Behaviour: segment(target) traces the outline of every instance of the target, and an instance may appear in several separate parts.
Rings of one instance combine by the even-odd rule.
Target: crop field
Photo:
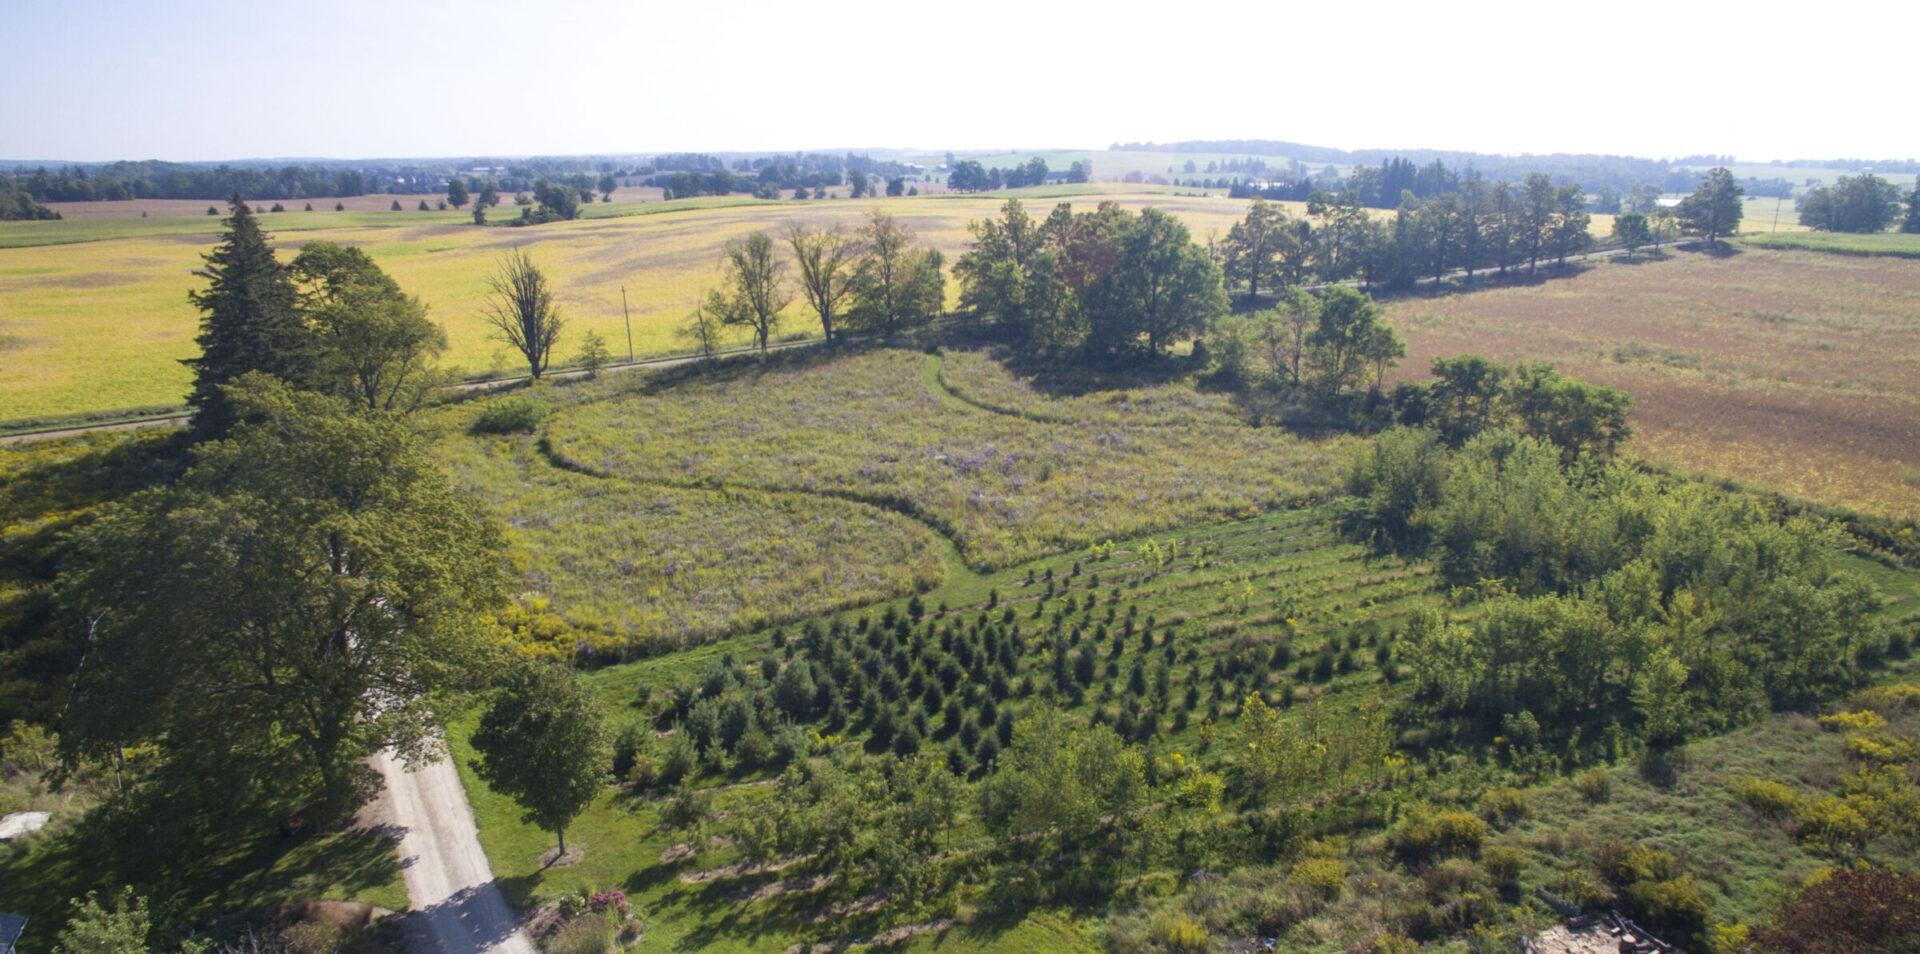
[[[1154,426],[1159,403],[1187,398],[1139,394],[1143,423],[1131,423],[1115,402],[1129,397],[1062,400],[1049,413],[1018,417],[986,411],[940,386],[941,358],[902,351],[879,351],[840,360],[805,358],[771,373],[745,371],[656,391],[613,383],[614,394],[558,413],[547,433],[556,457],[588,471],[643,481],[825,493],[909,511],[949,534],[969,562],[999,567],[1076,545],[1325,498],[1344,457],[1340,442],[1310,443],[1279,430],[1248,427],[1223,414],[1180,429]],[[1090,405],[1099,412],[1082,419],[1073,410]]]
[[[525,248],[552,281],[560,310],[569,324],[556,352],[562,362],[574,357],[586,330],[599,332],[617,357],[628,353],[621,289],[632,316],[634,352],[642,356],[676,350],[674,330],[718,276],[723,244],[759,228],[777,233],[789,225],[841,223],[852,229],[874,207],[891,212],[954,260],[968,244],[967,221],[992,216],[1008,197],[1020,196],[1042,217],[1057,200],[1089,204],[1108,197],[1134,210],[1149,204],[1178,214],[1202,242],[1211,230],[1221,234],[1245,211],[1243,202],[1091,187],[1040,188],[975,196],[942,195],[876,201],[758,201],[724,197],[657,203],[594,204],[582,220],[531,228],[474,229],[463,212],[271,213],[263,219],[284,262],[308,241],[326,240],[363,248],[442,324],[451,340],[445,362],[471,373],[514,370],[514,357],[493,340],[481,317],[488,275],[507,249]],[[218,240],[218,219],[202,217],[110,218],[0,224],[0,379],[0,421],[178,405],[191,378],[179,360],[193,355],[198,316],[186,294],[204,284],[192,274]],[[798,301],[786,311],[786,330],[803,333],[818,324]],[[99,239],[53,245],[75,230]]]
[[[1213,724],[1251,692],[1287,697],[1303,712],[1344,712],[1381,685],[1380,660],[1390,659],[1394,620],[1416,607],[1440,605],[1429,568],[1370,555],[1340,538],[1331,508],[1316,507],[1212,525],[1060,556],[983,576],[968,575],[924,596],[928,615],[916,623],[899,601],[808,637],[795,629],[765,631],[670,656],[600,670],[587,677],[620,719],[652,729],[674,702],[710,679],[738,687],[726,692],[766,695],[762,661],[821,668],[840,657],[856,671],[882,666],[911,644],[916,674],[953,671],[956,679],[929,708],[926,695],[912,702],[908,725],[924,724],[927,751],[953,750],[1001,730],[1002,717],[1040,705],[1122,724],[1130,738],[1156,738],[1157,753],[1172,759],[1199,759]],[[518,821],[519,809],[481,784],[468,766],[471,756],[456,729],[455,753],[472,796],[489,859],[513,903],[570,890],[621,887],[649,916],[648,942],[661,948],[777,952],[797,941],[828,942],[901,926],[903,912],[809,857],[765,861],[737,842],[736,824],[779,797],[768,769],[743,758],[736,773],[705,771],[692,780],[712,800],[705,821],[690,825],[672,817],[671,798],[639,791],[609,791],[578,820],[568,838],[587,846],[580,864],[542,869],[540,857],[551,838]],[[1038,949],[1037,932],[1064,950],[1097,950],[1073,923],[1042,915],[1024,920],[987,919],[915,942],[943,951]],[[826,716],[797,723],[825,746],[875,746],[871,715],[855,711],[847,728],[834,729]],[[966,811],[945,838],[948,855],[963,856],[992,850],[980,820]],[[1054,697],[1041,687],[1067,658],[1090,676],[1072,697]],[[672,739],[666,737],[648,744],[656,756]],[[1372,777],[1356,765],[1354,783]]]
[[[1545,360],[1571,375],[1619,387],[1635,396],[1633,453],[1672,468],[1721,476],[1815,501],[1903,517],[1920,516],[1920,262],[1747,248],[1727,258],[1685,253],[1630,264],[1614,260],[1564,280],[1442,297],[1398,299],[1388,307],[1389,318],[1409,343],[1399,377],[1420,377],[1434,357],[1479,352],[1500,360]]]

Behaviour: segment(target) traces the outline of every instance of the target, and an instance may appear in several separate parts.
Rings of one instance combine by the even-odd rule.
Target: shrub
[[[1706,898],[1688,876],[1668,880],[1637,882],[1627,888],[1626,898],[1653,930],[1672,937],[1677,936],[1689,941],[1702,935],[1706,928],[1710,908]]]
[[[1920,709],[1920,687],[1912,684],[1899,683],[1862,690],[1853,696],[1853,703],[1860,708],[1872,710],[1884,716],[1894,716],[1910,711]]]
[[[1576,790],[1588,803],[1600,804],[1610,800],[1612,792],[1612,774],[1607,768],[1595,767],[1578,774],[1572,782]]]
[[[1205,927],[1183,914],[1169,913],[1155,916],[1149,924],[1148,937],[1158,950],[1171,952],[1204,952],[1212,950],[1212,937]]]
[[[1389,834],[1388,841],[1393,850],[1409,863],[1419,863],[1433,858],[1476,855],[1489,830],[1487,823],[1477,815],[1458,811],[1448,811],[1412,817],[1396,826]]]
[[[1507,786],[1501,786],[1486,790],[1479,799],[1479,810],[1494,824],[1505,827],[1526,816],[1530,810],[1526,794],[1519,789]]]
[[[1796,816],[1801,825],[1802,835],[1809,841],[1821,843],[1830,851],[1838,851],[1849,848],[1856,848],[1865,842],[1869,829],[1866,818],[1848,802],[1838,797],[1829,796],[1816,801],[1802,804]]]
[[[1527,860],[1525,852],[1516,847],[1508,845],[1488,846],[1482,853],[1482,865],[1494,883],[1504,888],[1509,888],[1517,884],[1519,876],[1526,866]]]
[[[1802,800],[1796,792],[1781,783],[1758,779],[1744,778],[1736,781],[1735,792],[1738,799],[1763,818],[1775,821],[1798,816]]]
[[[1549,888],[1551,892],[1584,909],[1598,909],[1613,905],[1617,899],[1615,891],[1602,880],[1596,879],[1591,872],[1578,868],[1570,868],[1562,871],[1554,878]]]
[[[1594,857],[1596,870],[1615,885],[1624,887],[1640,881],[1663,881],[1680,877],[1678,861],[1672,854],[1640,844],[1630,844],[1614,839],[1606,839],[1594,848]]]
[[[1830,731],[1872,731],[1884,728],[1887,724],[1886,719],[1877,712],[1864,709],[1859,711],[1848,712],[1819,716],[1818,720],[1823,729]]]
[[[1347,873],[1347,868],[1344,862],[1336,858],[1309,857],[1297,862],[1288,873],[1289,880],[1296,884],[1320,893],[1326,900],[1333,901],[1339,898]]]
[[[546,940],[544,948],[548,954],[604,954],[613,949],[615,942],[616,926],[613,920],[602,914],[587,914],[564,921]]]
[[[552,415],[552,408],[545,402],[527,395],[511,395],[492,399],[485,403],[469,429],[474,434],[532,433],[538,430]]]

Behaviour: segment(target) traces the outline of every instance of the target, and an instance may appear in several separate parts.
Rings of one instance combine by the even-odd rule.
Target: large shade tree
[[[447,481],[397,417],[353,413],[334,399],[254,373],[231,385],[225,396],[241,419],[230,438],[199,445],[193,465],[175,485],[143,492],[109,508],[79,537],[81,559],[62,600],[82,618],[90,636],[62,728],[64,742],[83,753],[151,743],[163,757],[153,784],[209,796],[202,806],[260,806],[313,819],[338,818],[362,804],[376,782],[365,759],[390,745],[410,758],[430,752],[429,696],[477,675],[495,644],[482,617],[502,592],[497,534]]]
[[[313,382],[318,388],[369,410],[408,411],[417,408],[437,379],[431,363],[448,345],[444,331],[427,317],[425,308],[416,297],[408,296],[364,251],[330,242],[307,244],[293,260],[290,270],[300,291],[300,304],[315,336],[318,352]]]
[[[1702,236],[1710,245],[1721,236],[1733,233],[1739,227],[1744,211],[1742,200],[1743,191],[1730,171],[1723,167],[1712,170],[1691,195],[1682,200],[1675,212],[1683,227]]]
[[[1167,213],[1149,207],[1129,222],[1121,233],[1114,267],[1088,290],[1084,300],[1089,322],[1089,346],[1111,354],[1140,347],[1156,355],[1179,338],[1201,334],[1229,308],[1219,268],[1204,251],[1192,243],[1185,225]]]

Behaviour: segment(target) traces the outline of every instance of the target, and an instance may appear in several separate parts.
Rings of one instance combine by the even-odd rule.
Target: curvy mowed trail
[[[570,464],[595,473],[648,482],[800,491],[862,501],[912,514],[950,536],[970,564],[992,568],[1111,538],[1325,499],[1345,458],[1341,442],[1309,442],[1279,430],[1251,427],[1222,411],[1196,412],[1187,426],[1167,427],[1149,400],[1138,415],[1077,414],[1070,400],[1043,416],[1000,413],[960,399],[940,385],[937,360],[915,352],[884,350],[837,358],[811,356],[762,373],[743,371],[662,389],[615,393],[560,413],[547,432],[554,455]]]

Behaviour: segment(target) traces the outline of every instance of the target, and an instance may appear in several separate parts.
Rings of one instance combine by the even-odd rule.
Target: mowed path
[[[373,760],[385,783],[386,820],[398,829],[400,862],[410,902],[410,944],[418,954],[536,954],[536,947],[521,928],[498,888],[481,845],[469,803],[449,757],[411,770],[386,751]]]

